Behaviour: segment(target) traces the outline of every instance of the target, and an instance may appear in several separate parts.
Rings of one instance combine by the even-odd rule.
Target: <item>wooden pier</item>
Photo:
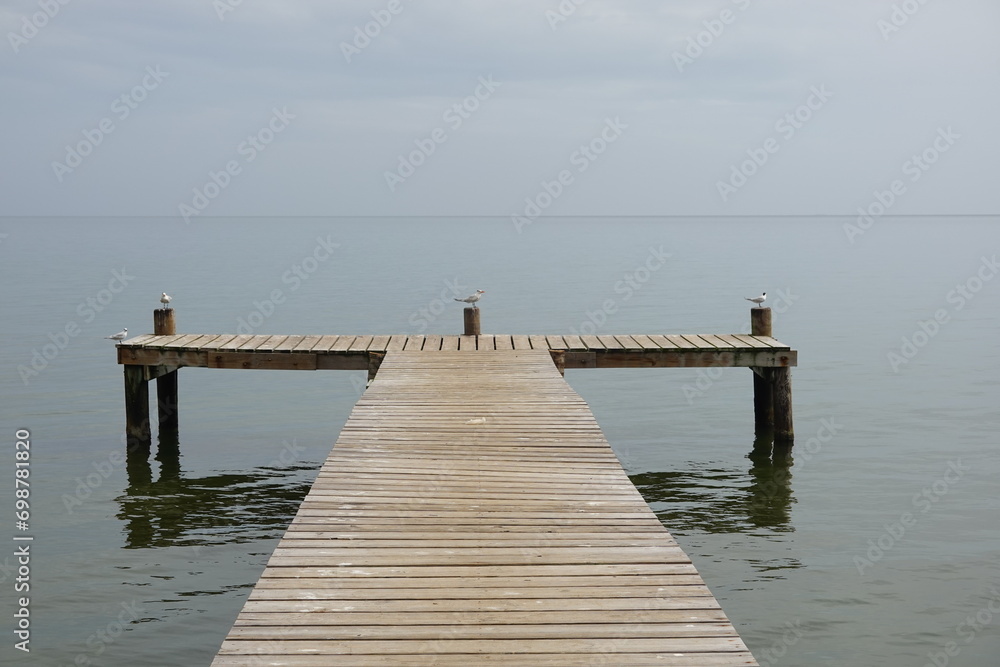
[[[562,379],[547,350],[496,350],[456,351],[388,351],[375,379],[355,407],[327,461],[222,646],[213,666],[519,665],[523,666],[638,665],[709,666],[757,664],[691,563],[629,481],[585,402]]]
[[[466,309],[466,335],[278,335],[176,334],[171,309],[155,311],[154,332],[118,344],[118,360],[125,372],[126,423],[130,452],[151,446],[148,382],[156,378],[160,433],[177,431],[179,368],[314,370],[366,370],[370,383],[212,665],[219,667],[258,665],[309,667],[324,665],[627,665],[720,666],[757,664],[690,561],[633,487],[587,406],[561,377],[567,368],[745,367],[754,371],[754,412],[757,431],[790,448],[793,439],[790,368],[797,364],[797,352],[771,337],[770,309],[751,309],[752,334],[480,335],[477,309]]]

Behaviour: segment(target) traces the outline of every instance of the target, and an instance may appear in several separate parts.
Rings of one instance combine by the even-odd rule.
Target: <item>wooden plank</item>
[[[512,337],[509,335],[494,335],[495,350],[513,350],[514,348]]]
[[[348,349],[351,351],[367,351],[375,336],[368,335],[370,336],[357,336]]]
[[[418,351],[422,350],[426,338],[422,335],[411,335],[406,337],[403,348],[396,348],[410,351]]]
[[[529,336],[525,335],[512,335],[512,341],[513,349],[518,350],[527,350],[532,349],[530,341]]]
[[[605,349],[622,349],[624,346],[619,342],[615,336],[611,335],[600,335],[596,337]]]
[[[276,347],[287,339],[288,335],[273,335],[268,337],[255,348],[255,351],[275,351]]]
[[[371,338],[371,341],[366,349],[369,351],[379,351],[383,352],[386,350],[392,336],[382,335],[376,335]]]
[[[655,343],[662,349],[677,349],[678,346],[664,335],[651,334],[647,337]]]
[[[576,335],[565,335],[562,337],[569,350],[587,350],[588,346],[583,342],[580,336]]]
[[[722,348],[745,347],[745,345],[736,345],[723,339],[722,337],[709,334],[699,334],[700,338],[716,348]]]
[[[673,344],[682,349],[694,349],[700,346],[691,342],[681,335],[666,335],[665,337]]]
[[[334,344],[333,343],[328,350],[332,352],[349,350],[357,339],[357,336],[349,335],[341,335]]]
[[[143,342],[143,347],[161,348],[166,346],[173,342],[191,336],[188,334],[180,334],[178,335],[161,335],[153,336],[144,343]]]
[[[545,336],[539,335],[528,335],[529,343],[533,349],[542,350],[548,350],[549,346],[548,342]]]
[[[270,335],[250,335],[245,337],[245,340],[239,345],[238,350],[246,352],[254,350],[270,338]]]
[[[760,338],[749,335],[735,334],[729,337],[743,346],[748,346],[756,348],[768,348],[777,347],[770,344],[766,338]]]
[[[459,336],[455,335],[449,335],[444,337],[443,335],[440,350],[443,351],[455,351],[459,350]]]
[[[327,461],[221,647],[213,665],[368,665],[439,664],[578,665],[589,664],[721,666],[757,664],[688,558],[650,510],[621,467],[585,402],[569,388],[552,363],[548,345],[590,345],[581,339],[544,338],[543,349],[496,349],[496,337],[450,337],[456,350],[387,350],[377,375],[355,407]],[[694,356],[718,351],[663,349],[657,341],[639,338],[651,348],[602,349],[602,354]],[[532,338],[503,337],[499,346],[533,345]],[[252,359],[298,354],[245,354]]]
[[[567,349],[568,346],[563,337],[559,335],[546,335],[546,339],[549,349]]]

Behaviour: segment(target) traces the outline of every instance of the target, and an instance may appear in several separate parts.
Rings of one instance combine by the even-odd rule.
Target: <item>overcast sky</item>
[[[0,2],[3,148],[0,157],[2,215],[150,215],[184,217],[242,215],[632,215],[854,214],[859,207],[892,214],[998,213],[1000,5],[996,0],[498,0],[447,2],[440,0],[163,0],[22,0]]]

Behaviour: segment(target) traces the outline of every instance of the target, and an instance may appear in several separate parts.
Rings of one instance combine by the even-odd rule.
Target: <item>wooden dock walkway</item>
[[[563,353],[565,368],[683,367],[789,367],[797,364],[797,352],[771,337],[735,334],[672,334],[564,335],[270,335],[194,334],[151,335],[135,336],[118,345],[118,363],[162,368],[195,367],[300,370],[367,370],[371,361],[390,351],[460,351],[543,350]]]
[[[247,355],[240,363],[254,363],[254,355],[313,354],[317,363],[336,347],[385,353],[374,379],[354,409],[313,486],[214,660],[214,667],[261,665],[298,667],[392,665],[517,665],[527,667],[602,665],[663,665],[701,667],[757,664],[690,561],[631,484],[585,402],[565,382],[553,361],[551,337],[478,337],[471,355],[466,337],[336,337],[257,337],[218,342],[218,338],[133,339],[120,346],[121,363],[192,365],[196,355],[209,365],[219,349]],[[697,361],[696,353],[717,354],[736,342],[701,338],[714,349],[697,352],[667,337],[597,337],[593,341],[560,339],[565,349],[600,343],[594,355],[676,353],[675,359]],[[740,350],[727,349],[731,361],[744,354],[789,356],[789,349],[766,340],[740,341]]]

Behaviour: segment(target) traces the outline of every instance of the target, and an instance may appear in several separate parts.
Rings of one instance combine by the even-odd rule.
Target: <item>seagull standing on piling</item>
[[[456,301],[474,304],[475,309],[479,307],[475,304],[480,300],[482,294],[486,292],[483,290],[477,290],[475,294],[469,296],[461,299],[457,298],[453,299]]]
[[[745,297],[745,299],[754,303],[757,307],[761,307],[761,304],[765,301],[766,297],[766,292],[763,292],[760,296],[752,298]]]
[[[163,305],[163,309],[169,309],[169,304],[173,298],[163,292],[161,296],[160,301]]]
[[[128,329],[126,328],[121,331],[117,333],[110,336],[105,337],[105,339],[111,339],[117,341],[124,340],[127,336]]]

